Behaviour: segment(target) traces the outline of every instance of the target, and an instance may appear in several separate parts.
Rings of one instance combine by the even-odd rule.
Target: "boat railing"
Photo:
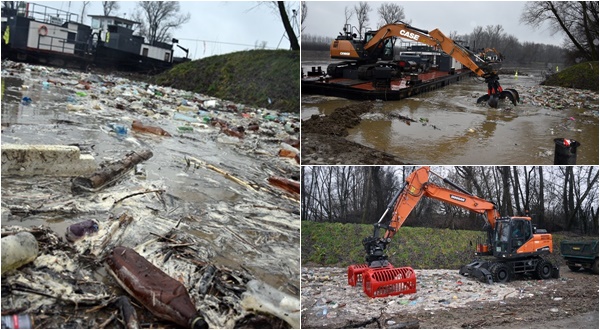
[[[66,22],[79,22],[79,15],[74,13],[38,4],[32,3],[27,3],[21,2],[17,9],[17,16],[23,16],[36,21],[54,25],[60,26]]]

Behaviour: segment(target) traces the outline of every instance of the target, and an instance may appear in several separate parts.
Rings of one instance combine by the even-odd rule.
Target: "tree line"
[[[505,55],[505,63],[520,64],[529,64],[534,62],[549,63],[565,63],[567,59],[566,49],[558,46],[531,42],[521,42],[515,37],[506,33],[501,25],[489,25],[485,27],[478,26],[469,34],[459,35],[454,31],[450,31],[448,36],[454,40],[466,46],[473,51],[477,53],[479,50],[487,48],[496,48],[500,53]],[[302,36],[302,49],[316,51],[329,51],[330,44],[334,39],[333,37],[304,34]]]
[[[454,31],[445,31],[450,38],[463,44],[475,52],[487,48],[494,48],[506,56],[506,62],[518,64],[528,64],[532,62],[561,63],[571,64],[586,61],[598,61],[599,34],[598,1],[559,2],[551,1],[536,1],[526,3],[520,18],[521,22],[531,26],[535,29],[548,22],[554,33],[563,38],[563,47],[531,42],[520,42],[517,37],[505,33],[501,25],[476,26],[471,33],[461,35]],[[346,6],[344,26],[353,21],[357,27],[351,31],[357,31],[357,37],[361,39],[365,29],[370,20],[370,13],[373,9],[367,1],[361,1],[350,7]],[[403,7],[395,3],[382,3],[376,10],[378,17],[377,27],[396,22],[404,22],[410,24],[406,19]],[[302,50],[329,50],[329,45],[336,35],[326,36],[302,35]],[[303,20],[307,14],[303,13]]]
[[[495,203],[501,215],[506,216],[530,214],[535,224],[551,232],[570,231],[594,236],[598,234],[598,167],[587,166],[569,167],[535,166],[457,166],[453,167],[431,167],[432,171],[440,174],[475,195]],[[407,176],[418,168],[411,166],[302,166],[302,201],[301,218],[308,221],[371,224],[377,222],[394,196],[402,187]],[[410,226],[477,230],[485,223],[468,210],[429,198],[422,198],[404,224]],[[429,181],[455,190],[432,176]]]

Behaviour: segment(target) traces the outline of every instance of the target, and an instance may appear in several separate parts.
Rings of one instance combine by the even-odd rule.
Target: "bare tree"
[[[347,6],[345,8],[345,21],[344,26],[348,25],[351,18],[352,18],[353,14],[353,13],[352,9]],[[349,32],[351,32],[350,30]]]
[[[405,19],[404,8],[400,5],[393,3],[386,2],[381,4],[377,11],[380,17],[381,21],[380,26],[386,25],[387,24],[391,24],[399,21],[403,21]]]
[[[298,39],[290,22],[285,6],[284,1],[277,1],[277,4],[283,25],[290,41],[290,48],[293,50],[300,50],[300,45],[299,47]],[[295,9],[293,9],[294,15],[296,14]]]
[[[301,31],[304,31],[305,27],[305,25],[304,23],[308,13],[308,10],[306,1],[302,1],[301,4]]]
[[[87,9],[88,6],[90,5],[91,1],[83,1],[82,4],[82,6],[80,18],[80,23],[83,24],[83,22]]]
[[[120,9],[120,7],[119,2],[115,1],[102,1],[103,10],[104,16],[110,16],[111,13]]]
[[[355,11],[358,24],[359,36],[360,39],[362,39],[363,33],[363,29],[369,21],[369,13],[371,10],[371,8],[367,1],[362,1],[355,5],[354,7],[354,11]]]
[[[252,10],[265,5],[272,9],[274,13],[280,16],[282,22],[284,26],[285,32],[290,42],[290,48],[293,50],[300,50],[299,41],[293,26],[297,21],[290,20],[290,12],[292,15],[292,19],[297,19],[297,15],[299,10],[304,10],[304,8],[298,8],[293,6],[297,5],[297,2],[271,1],[267,2],[263,1],[258,3],[252,8],[248,10]],[[301,25],[305,17],[301,16],[304,15],[304,11],[300,13]],[[301,28],[300,26],[298,32],[301,33]],[[303,2],[300,6],[305,6]]]
[[[562,31],[566,36],[574,51],[586,59],[592,61],[598,61],[598,40],[599,36],[598,1],[561,2],[545,1],[527,2],[521,16],[521,21],[536,28],[546,22],[548,22],[555,32]]]
[[[141,35],[147,38],[150,43],[155,41],[162,42],[167,42],[172,38],[171,31],[190,21],[190,14],[180,14],[180,5],[178,1],[139,1],[137,5],[139,11],[134,14],[134,19],[140,22],[139,31]]]

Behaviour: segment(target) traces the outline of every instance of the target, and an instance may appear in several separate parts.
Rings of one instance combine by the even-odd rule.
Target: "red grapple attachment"
[[[375,269],[369,268],[367,271],[363,272],[363,291],[371,298],[393,296],[395,295],[416,293],[416,276],[414,270],[410,267],[403,267],[399,268],[391,268],[393,269],[383,268]]]
[[[351,286],[356,286],[358,283],[363,281],[363,273],[371,268],[366,264],[359,264],[357,265],[352,265],[348,267],[348,284]],[[388,264],[388,266],[383,268],[377,268],[380,269],[390,269],[394,268],[392,264]]]

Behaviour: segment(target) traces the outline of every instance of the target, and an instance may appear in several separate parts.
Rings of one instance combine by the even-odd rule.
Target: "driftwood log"
[[[73,194],[78,194],[88,192],[96,192],[113,183],[138,164],[151,158],[153,154],[149,149],[141,152],[134,152],[127,154],[125,158],[101,167],[95,172],[89,176],[85,177],[78,177],[73,180],[71,189]]]

